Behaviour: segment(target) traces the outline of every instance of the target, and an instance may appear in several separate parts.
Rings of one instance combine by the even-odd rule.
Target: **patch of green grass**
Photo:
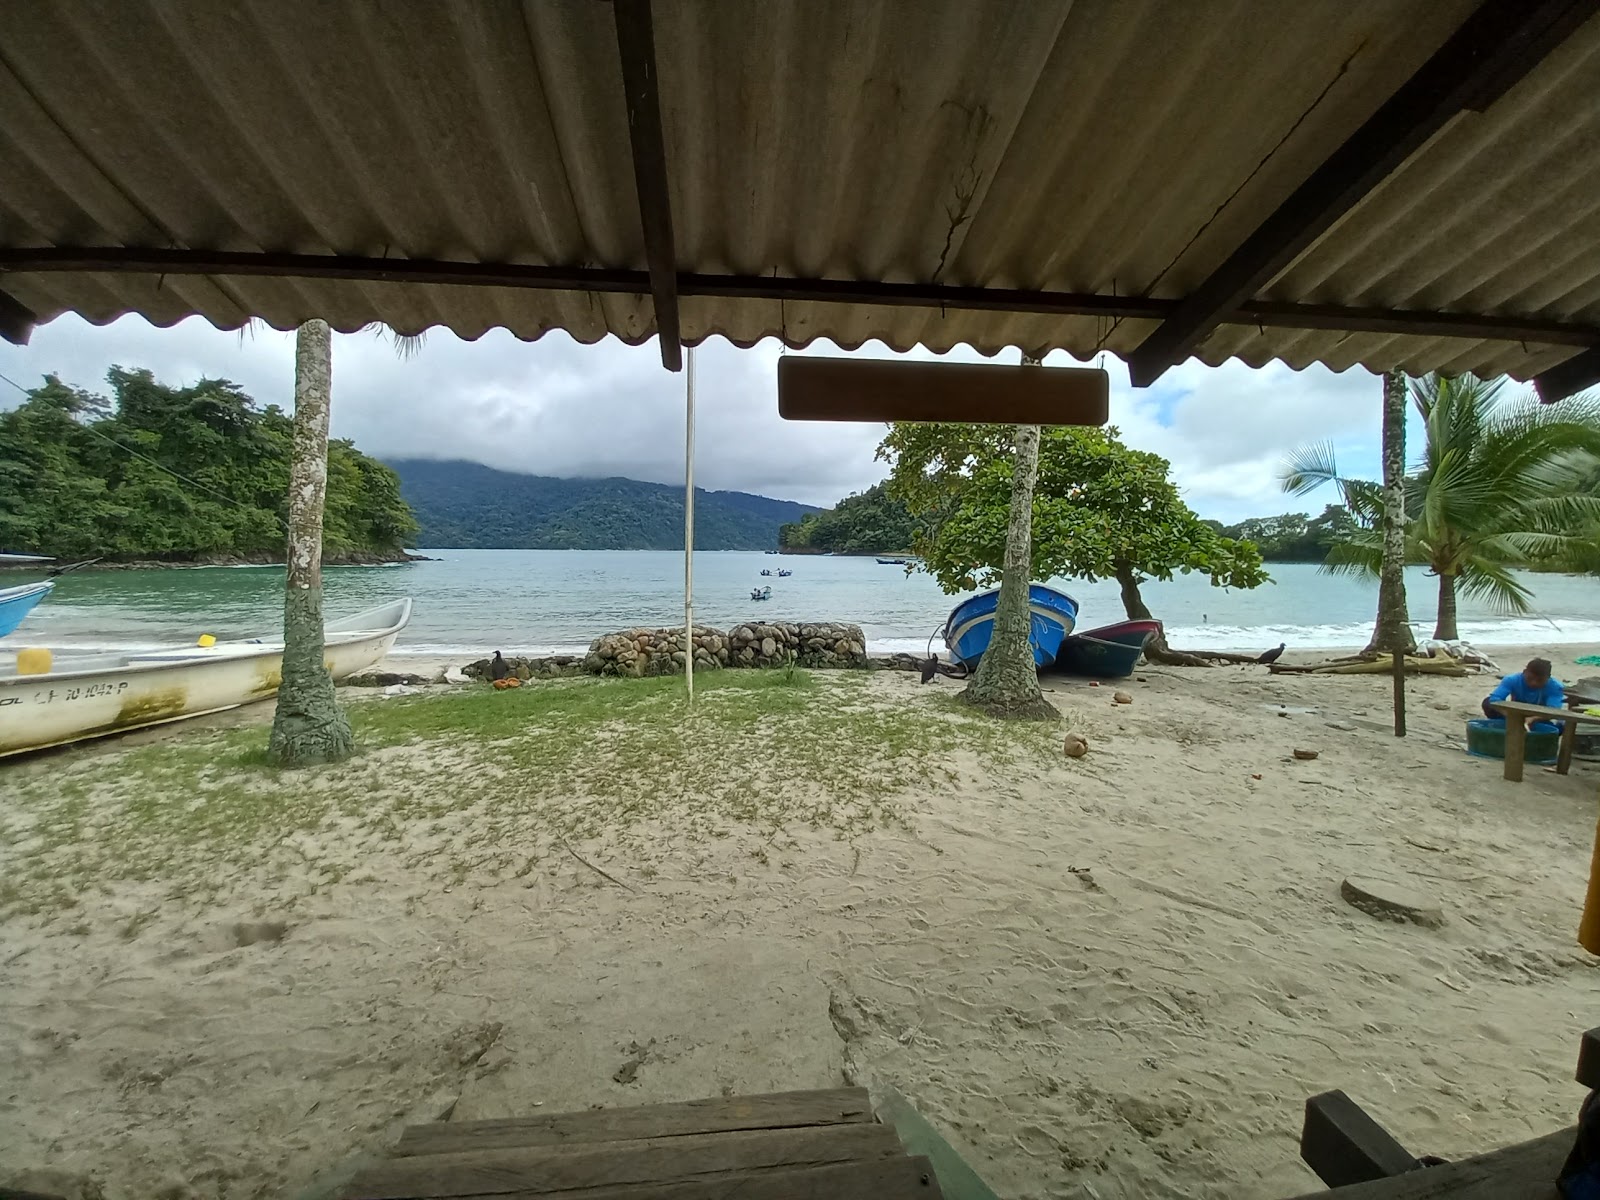
[[[243,871],[303,875],[313,890],[342,881],[386,847],[446,882],[519,877],[571,842],[600,841],[620,856],[645,847],[748,835],[758,861],[784,832],[811,827],[849,840],[904,821],[919,792],[954,779],[942,761],[953,748],[998,760],[1040,753],[1048,740],[1039,729],[991,721],[917,691],[892,705],[872,697],[865,674],[830,672],[822,676],[792,667],[765,671],[720,671],[698,675],[691,707],[680,678],[560,681],[500,691],[484,688],[360,703],[349,709],[360,753],[349,764],[279,773],[265,764],[262,726],[180,737],[118,753],[85,754],[57,771],[19,771],[0,834],[0,914],[46,913],[70,896],[112,880],[156,881],[172,896],[214,900]]]

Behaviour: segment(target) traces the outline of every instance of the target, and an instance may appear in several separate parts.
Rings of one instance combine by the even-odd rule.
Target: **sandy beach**
[[[510,759],[514,738],[472,742],[431,726],[334,771],[262,780],[230,747],[213,766],[131,787],[155,750],[232,736],[271,717],[266,707],[1,766],[0,923],[0,1186],[52,1167],[81,1195],[116,1200],[319,1196],[356,1155],[380,1153],[406,1123],[859,1083],[889,1082],[911,1099],[1003,1197],[1286,1197],[1319,1186],[1296,1156],[1302,1106],[1308,1094],[1343,1087],[1416,1152],[1458,1157],[1570,1124],[1582,1095],[1570,1074],[1600,974],[1574,940],[1595,826],[1600,763],[1580,760],[1566,778],[1533,767],[1519,786],[1460,748],[1490,677],[1412,681],[1408,738],[1390,734],[1387,677],[1270,676],[1260,667],[1149,668],[1127,684],[1134,703],[1113,707],[1110,687],[1050,681],[1062,728],[994,734],[955,723],[949,679],[921,688],[913,675],[823,673],[776,737],[757,728],[706,746],[719,782],[653,777],[649,756],[673,726],[607,726],[583,771]],[[1443,909],[1440,929],[1377,921],[1340,900],[1347,875],[1399,878]],[[807,742],[807,723],[834,709],[884,714],[883,754]],[[265,786],[281,790],[273,810],[225,844],[208,815]],[[597,812],[586,799],[605,773],[637,782],[638,810]],[[1594,647],[1561,646],[1559,677],[1600,673],[1571,663]],[[1087,736],[1091,753],[1074,762],[1059,752],[1063,730]],[[184,810],[190,841],[163,832],[178,826],[155,805]],[[1534,652],[1525,646],[1495,652],[1508,671]]]

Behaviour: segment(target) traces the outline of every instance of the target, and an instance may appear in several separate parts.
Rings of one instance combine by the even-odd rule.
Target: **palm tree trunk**
[[[337,705],[333,682],[323,660],[324,633],[321,572],[323,516],[327,476],[327,445],[331,399],[331,332],[325,321],[313,320],[302,325],[297,332],[294,431],[288,510],[289,527],[284,615],[285,644],[276,711],[268,748],[268,759],[279,766],[301,766],[346,760],[354,750],[349,722]]]
[[[1405,376],[1397,371],[1384,374],[1382,453],[1384,513],[1382,526],[1383,542],[1377,620],[1367,652],[1404,653],[1414,650],[1415,642],[1410,626],[1404,582],[1405,548],[1405,429],[1407,392]]]
[[[973,678],[962,694],[962,699],[996,716],[1036,719],[1057,719],[1060,713],[1042,697],[1030,639],[1031,530],[1034,488],[1038,467],[1040,427],[1035,425],[1016,426],[1012,488],[1001,582],[992,637]],[[1024,354],[1023,363],[1037,366],[1039,361]]]
[[[1439,577],[1438,610],[1434,639],[1444,641],[1452,641],[1458,639],[1458,612],[1456,588],[1456,577],[1451,574],[1440,573]]]

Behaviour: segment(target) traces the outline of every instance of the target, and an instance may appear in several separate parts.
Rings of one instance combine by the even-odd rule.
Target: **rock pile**
[[[752,623],[741,624],[729,631],[730,665],[761,667],[781,665],[793,658],[799,665],[809,667],[864,667],[868,665],[863,632],[858,625],[839,623]]]
[[[582,670],[592,674],[632,676],[650,676],[683,673],[686,657],[683,629],[647,629],[639,628],[606,635],[595,639],[582,663]],[[731,664],[729,637],[717,629],[696,625],[693,638],[693,652],[696,671],[716,669]]]
[[[546,657],[509,657],[505,659],[512,676],[524,681],[531,679],[578,675],[584,673],[583,661],[580,657],[572,655],[554,655]],[[461,669],[462,674],[474,679],[485,680],[490,678],[490,659],[484,658],[468,664]]]
[[[735,667],[768,667],[784,665],[792,659],[802,666],[826,668],[866,668],[874,665],[916,670],[919,663],[906,655],[904,663],[886,659],[875,663],[866,656],[864,633],[858,625],[831,622],[811,623],[746,623],[726,632],[707,626],[696,626],[692,642],[696,671]],[[558,655],[540,658],[506,657],[512,676],[522,680],[589,674],[640,677],[683,673],[685,657],[683,628],[659,629],[637,628],[604,635],[593,641],[586,656]],[[474,679],[489,679],[491,659],[484,658],[462,667],[462,674]]]

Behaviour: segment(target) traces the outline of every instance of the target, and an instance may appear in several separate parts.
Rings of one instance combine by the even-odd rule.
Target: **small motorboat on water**
[[[1074,627],[1078,609],[1078,603],[1066,593],[1036,582],[1029,587],[1030,625],[1030,640],[1037,666],[1049,666],[1054,662],[1061,644]],[[957,605],[950,613],[943,631],[944,641],[953,658],[970,669],[975,668],[988,646],[992,636],[1000,589],[994,589],[974,596]]]
[[[750,599],[754,601],[763,601],[770,600],[772,593],[772,587],[770,585],[760,588],[752,589]]]
[[[764,577],[769,577],[773,575],[773,571],[769,569],[762,569],[759,574]]]
[[[776,573],[778,577],[789,577],[793,575],[793,571],[786,569],[779,569]]]
[[[13,632],[33,609],[50,594],[55,584],[49,580],[7,588],[0,588],[0,638]]]
[[[905,558],[889,558],[877,557],[876,562],[881,565],[908,565],[910,561]]]
[[[33,673],[20,672],[16,661],[0,663],[0,757],[237,707],[275,694],[281,680],[283,642],[257,639],[68,660]],[[403,598],[325,625],[324,663],[336,681],[382,661],[409,620],[412,600]],[[22,651],[19,660],[41,653]]]
[[[1148,643],[1162,628],[1160,622],[1153,620],[1131,620],[1072,634],[1062,640],[1055,659],[1054,668],[1064,673],[1094,678],[1122,678],[1133,673]]]

